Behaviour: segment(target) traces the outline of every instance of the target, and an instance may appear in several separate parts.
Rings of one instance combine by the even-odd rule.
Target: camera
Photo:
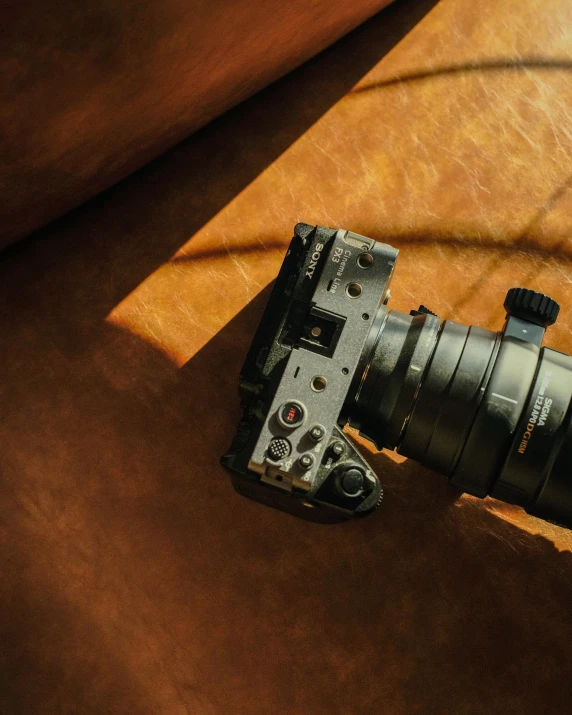
[[[506,323],[500,332],[441,319],[422,305],[408,315],[388,308],[390,285],[398,254],[395,248],[352,232],[298,223],[240,375],[239,386],[242,415],[234,440],[221,462],[230,472],[234,488],[245,496],[312,521],[335,522],[372,513],[383,499],[383,489],[379,479],[343,428],[350,425],[381,449],[393,449],[446,476],[454,487],[481,498],[489,496],[523,507],[528,513],[572,529],[572,357],[542,346],[546,328],[556,321],[560,306],[548,296],[523,288],[510,288],[505,301]]]

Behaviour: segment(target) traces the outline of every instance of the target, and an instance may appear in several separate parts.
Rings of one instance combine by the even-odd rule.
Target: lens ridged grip
[[[528,289],[515,287],[510,289],[507,294],[504,304],[508,316],[513,316],[540,326],[546,328],[554,324],[558,316],[560,309],[559,304],[549,297],[541,293]]]

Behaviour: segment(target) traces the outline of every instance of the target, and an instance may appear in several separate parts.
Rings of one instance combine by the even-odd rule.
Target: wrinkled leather
[[[0,117],[3,131],[0,140],[0,247],[53,219],[137,169],[215,117],[309,58],[388,4],[389,0],[287,0],[122,0],[91,0],[50,3],[40,0],[3,3],[0,36]]]
[[[390,305],[405,312],[423,302],[442,316],[499,329],[505,290],[514,284],[535,287],[563,302],[562,313],[547,342],[572,353],[571,255],[572,89],[570,82],[572,7],[566,0],[515,0],[511,2],[443,0],[434,7],[399,3],[296,73],[234,110],[133,177],[4,254],[0,265],[3,342],[0,504],[1,563],[0,598],[0,710],[3,714],[264,715],[555,714],[570,711],[572,546],[570,533],[495,501],[460,496],[440,477],[407,460],[365,450],[385,484],[385,500],[377,513],[364,520],[331,528],[300,521],[237,496],[218,463],[238,420],[237,375],[296,220],[346,227],[400,247]]]

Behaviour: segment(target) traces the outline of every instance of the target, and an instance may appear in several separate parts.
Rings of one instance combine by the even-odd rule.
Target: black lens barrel
[[[410,413],[412,404],[417,396],[426,367],[435,347],[441,324],[441,319],[429,313],[413,317],[396,311],[390,311],[381,326],[373,347],[370,361],[365,370],[356,397],[356,408],[351,411],[350,424],[357,428],[380,448],[387,447],[393,448],[397,445]]]
[[[525,507],[527,512],[533,515],[560,525],[572,528],[572,480],[571,476],[572,452],[572,423],[568,414],[566,422],[564,435],[561,442],[557,446],[557,455],[551,469],[540,485],[534,501]]]
[[[417,401],[413,408],[409,423],[399,446],[400,452],[445,475],[450,476],[466,443],[484,394],[484,386],[490,374],[498,348],[498,334],[475,326],[467,327],[451,321],[445,321],[439,340],[427,369]],[[418,442],[418,435],[423,435],[423,439]]]
[[[469,493],[482,498],[489,494],[510,446],[516,428],[527,399],[537,368],[540,346],[544,332],[543,328],[515,318],[509,318],[501,339],[500,346],[490,377],[483,389],[482,400],[471,429],[450,479],[451,483]]]
[[[428,314],[405,315],[396,311],[382,312],[368,343],[368,349],[354,382],[355,388],[345,404],[350,423],[379,448],[397,448],[399,452],[447,476],[454,485],[479,497],[492,496],[524,507],[529,513],[572,528],[572,357],[541,346],[546,326],[510,314],[503,332],[497,333],[474,326],[469,327]]]
[[[504,465],[491,493],[495,497],[505,501],[523,506],[528,512],[559,523],[569,520],[572,509],[572,434],[570,424],[570,404],[572,392],[572,357],[546,348],[542,348],[536,376],[526,404],[517,427]]]

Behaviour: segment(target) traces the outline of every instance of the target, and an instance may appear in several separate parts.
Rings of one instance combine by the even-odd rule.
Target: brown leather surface
[[[0,28],[0,120],[3,128],[0,143],[0,246],[34,229],[118,181],[229,108],[303,62],[388,4],[389,0],[232,0],[133,0],[118,2],[112,0],[62,1],[50,4],[42,0],[9,0],[2,4],[2,24]]]
[[[219,120],[138,174],[4,254],[1,263],[2,348],[0,658],[0,711],[5,715],[197,714],[454,715],[566,713],[570,710],[572,546],[571,534],[497,502],[458,496],[440,476],[389,455],[370,456],[387,489],[381,510],[364,521],[329,528],[300,521],[238,497],[218,463],[238,420],[237,373],[296,220],[343,226],[400,247],[391,305],[405,312],[423,302],[443,316],[498,329],[506,288],[519,283],[548,292],[565,306],[548,343],[571,353],[572,109],[572,7],[567,0],[522,0],[510,2],[442,0],[424,17],[431,4],[399,3],[299,71]],[[409,24],[421,22],[398,44]]]

